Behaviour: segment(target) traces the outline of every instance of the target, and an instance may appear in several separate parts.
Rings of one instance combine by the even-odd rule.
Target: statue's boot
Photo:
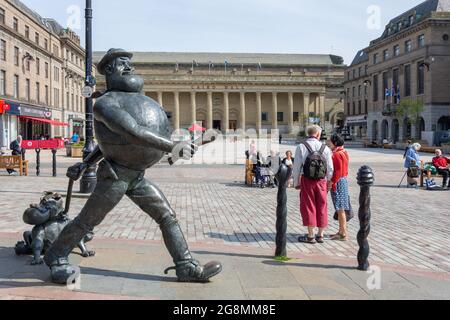
[[[68,257],[70,253],[87,233],[92,231],[92,229],[77,222],[76,218],[66,226],[57,239],[47,251],[44,257],[44,261],[51,270],[51,276],[52,282],[59,284],[68,284],[69,280],[75,281],[74,276],[79,269],[69,264],[69,260]]]
[[[188,246],[183,234],[177,221],[173,216],[160,226],[166,246],[173,259],[175,266],[166,269],[164,274],[168,274],[168,270],[176,270],[176,274],[179,282],[208,282],[209,279],[219,274],[222,270],[222,265],[218,262],[215,261],[202,265],[193,258],[188,248]]]

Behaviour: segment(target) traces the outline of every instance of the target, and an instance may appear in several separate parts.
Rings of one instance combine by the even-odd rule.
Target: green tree
[[[423,99],[419,98],[415,99],[405,98],[407,99],[402,99],[398,106],[396,108],[396,112],[400,117],[405,118],[408,120],[409,124],[417,124],[420,120],[421,113],[423,112],[424,108],[424,104]]]

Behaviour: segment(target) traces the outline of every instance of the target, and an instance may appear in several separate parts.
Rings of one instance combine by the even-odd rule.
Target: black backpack
[[[303,172],[304,176],[310,179],[316,180],[325,179],[327,172],[327,168],[326,159],[323,153],[327,145],[323,144],[319,151],[313,151],[310,145],[306,142],[303,143],[307,149],[309,153],[305,161],[303,168]]]

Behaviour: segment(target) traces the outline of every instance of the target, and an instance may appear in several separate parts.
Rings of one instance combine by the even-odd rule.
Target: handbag
[[[354,214],[350,200],[350,196],[349,198],[349,210],[345,210],[346,217],[346,221],[348,222],[354,218]],[[336,211],[334,215],[334,220],[338,221],[339,220],[338,216],[338,212]]]

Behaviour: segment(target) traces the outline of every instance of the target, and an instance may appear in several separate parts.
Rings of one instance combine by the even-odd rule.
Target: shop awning
[[[34,121],[38,122],[45,123],[55,126],[69,126],[69,124],[67,123],[51,120],[47,119],[30,117],[24,116],[20,116],[21,119],[25,119]]]

